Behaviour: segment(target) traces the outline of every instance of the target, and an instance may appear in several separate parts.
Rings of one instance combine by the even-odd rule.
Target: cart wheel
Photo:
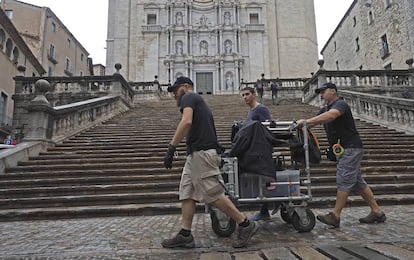
[[[218,236],[223,237],[228,237],[235,231],[236,227],[236,222],[224,213],[219,210],[214,208],[215,209],[211,208],[213,209],[210,209],[210,215],[212,223],[212,228],[213,230]]]
[[[280,209],[280,215],[283,220],[288,224],[292,224],[292,220],[291,216],[289,216],[288,212],[285,206],[282,205]]]
[[[306,208],[306,218],[304,219],[300,219],[299,215],[295,212],[292,216],[292,223],[295,229],[299,232],[309,232],[314,228],[316,221],[315,216],[311,210]]]

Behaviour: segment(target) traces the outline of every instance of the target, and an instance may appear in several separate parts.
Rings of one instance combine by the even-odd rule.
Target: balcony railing
[[[254,32],[252,31],[264,32],[265,28],[264,24],[246,24],[246,31],[247,31]]]
[[[161,32],[162,30],[162,29],[161,25],[142,25],[142,31],[145,32]]]

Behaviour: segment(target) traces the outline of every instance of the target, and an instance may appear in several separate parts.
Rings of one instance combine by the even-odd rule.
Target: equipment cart
[[[315,216],[311,210],[307,207],[307,202],[312,199],[311,189],[308,136],[308,130],[306,125],[299,129],[294,121],[279,121],[271,123],[265,122],[263,123],[274,136],[278,137],[282,136],[286,138],[290,138],[299,134],[303,136],[303,145],[304,157],[302,161],[298,162],[293,159],[292,153],[290,147],[274,147],[273,157],[276,165],[276,170],[274,178],[258,175],[247,175],[240,172],[237,157],[223,157],[223,162],[221,170],[225,185],[227,194],[235,205],[246,204],[257,204],[258,209],[264,202],[275,205],[272,215],[280,211],[280,216],[286,223],[291,224],[299,232],[309,232],[315,227]],[[236,222],[218,209],[210,205],[208,208],[212,222],[213,231],[218,235],[224,237],[230,236],[236,229]]]

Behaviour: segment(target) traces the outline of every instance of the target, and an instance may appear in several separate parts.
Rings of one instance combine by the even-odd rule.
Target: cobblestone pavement
[[[340,229],[331,229],[317,221],[315,228],[310,233],[299,233],[291,226],[283,222],[278,214],[274,215],[271,221],[262,222],[258,234],[253,237],[248,247],[244,249],[233,249],[231,245],[235,234],[230,238],[220,238],[216,236],[211,227],[211,222],[209,214],[196,214],[193,224],[193,231],[196,241],[196,249],[163,249],[160,244],[163,239],[168,237],[180,229],[180,215],[116,217],[46,221],[0,222],[0,259],[205,259],[250,259],[330,259],[319,253],[321,248],[328,247],[335,248],[339,246],[365,248],[366,246],[384,255],[384,259],[414,259],[414,206],[390,206],[383,208],[387,215],[387,222],[382,224],[359,224],[358,219],[368,214],[369,208],[347,208],[343,211]],[[327,213],[327,210],[313,209],[314,214]],[[353,257],[346,259],[362,259]]]

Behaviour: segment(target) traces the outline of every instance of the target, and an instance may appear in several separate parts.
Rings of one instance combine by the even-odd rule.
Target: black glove
[[[169,144],[167,152],[164,158],[164,165],[166,168],[167,169],[171,169],[172,167],[173,158],[176,150],[176,147],[174,145],[170,144]]]

